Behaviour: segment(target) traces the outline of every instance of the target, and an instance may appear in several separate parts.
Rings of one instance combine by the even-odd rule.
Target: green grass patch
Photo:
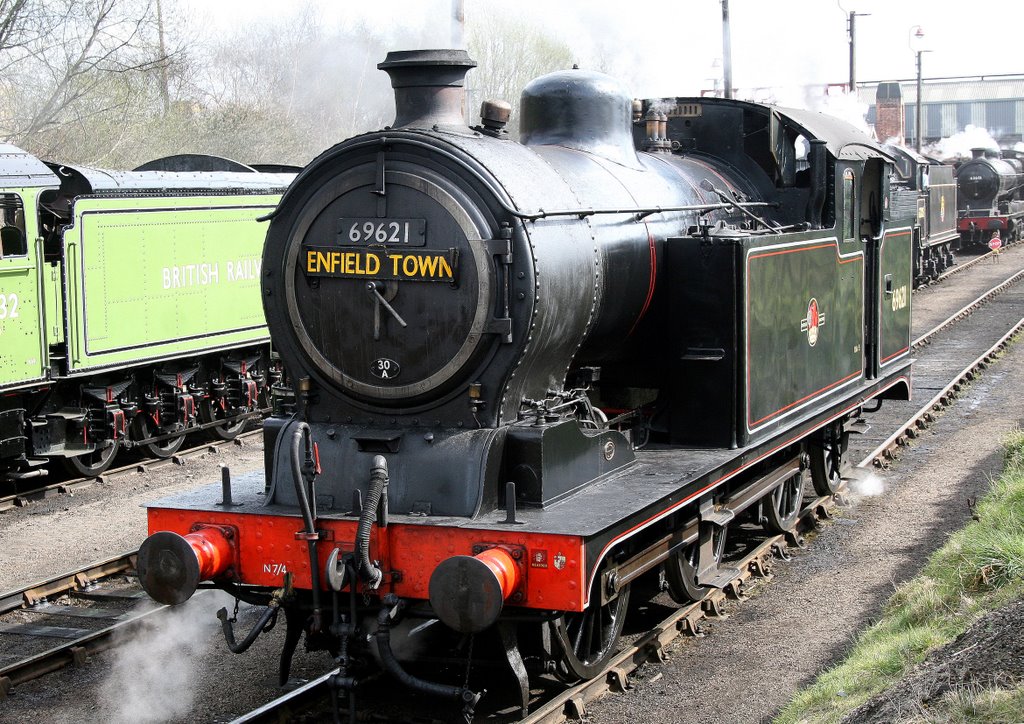
[[[984,613],[1024,596],[1024,432],[1017,430],[1004,442],[1004,471],[974,508],[976,520],[951,536],[947,543],[932,555],[921,574],[898,588],[885,606],[880,620],[858,635],[846,660],[821,674],[813,685],[799,692],[775,720],[780,724],[811,722],[838,722],[848,713],[901,678],[909,668],[923,660],[930,651],[953,640]],[[922,721],[1018,721],[1024,706],[1024,690],[1017,688],[1009,690],[959,691],[943,700],[944,715],[922,714]],[[1017,719],[1000,718],[1005,711],[1016,711]]]
[[[948,693],[938,702],[930,707],[918,717],[909,720],[908,724],[939,722],[946,724],[1018,724],[1021,720],[1021,713],[1024,709],[1024,685],[1015,685],[1005,689],[991,688],[963,687]]]

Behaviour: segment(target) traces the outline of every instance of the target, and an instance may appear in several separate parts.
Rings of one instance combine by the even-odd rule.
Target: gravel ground
[[[856,496],[842,517],[819,534],[810,550],[798,554],[792,563],[776,567],[776,578],[762,586],[763,593],[735,608],[729,618],[709,626],[710,637],[678,642],[667,665],[642,669],[630,694],[610,696],[590,707],[592,722],[764,721],[822,668],[842,657],[854,633],[870,620],[896,584],[916,573],[929,553],[970,518],[965,499],[981,493],[1000,467],[999,436],[1019,424],[1022,416],[1018,390],[1024,388],[1024,354],[1018,345],[971,387],[960,402],[915,443],[913,453],[882,476],[883,496]],[[0,722],[157,721],[224,721],[276,695],[276,661],[284,625],[263,637],[242,657],[226,652],[213,612],[225,602],[211,594],[199,597],[125,646],[93,657],[88,666],[59,672],[15,688],[0,706]],[[186,464],[90,487],[70,498],[58,497],[0,515],[0,592],[137,546],[146,535],[143,502],[219,479],[219,465],[228,464],[236,475],[262,467],[262,446],[258,442],[189,460]],[[1009,251],[999,265],[985,263],[969,284],[931,288],[914,297],[916,326],[929,326],[947,315],[954,299],[972,294],[966,287],[988,288],[1012,270]],[[324,670],[327,656],[298,652],[292,672],[311,678]]]

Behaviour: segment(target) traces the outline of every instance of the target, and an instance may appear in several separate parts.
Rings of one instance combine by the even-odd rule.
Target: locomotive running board
[[[665,536],[628,560],[604,574],[606,583],[601,590],[610,592],[603,595],[613,595],[630,582],[667,560],[671,555],[698,539],[699,523],[696,518],[684,529]],[[801,470],[801,456],[797,455],[727,499],[722,506],[715,508],[710,496],[702,505],[699,515],[699,521],[724,527],[738,515],[784,481]],[[720,587],[736,577],[737,571],[731,569],[719,569],[711,579],[700,581],[701,585],[708,585]]]

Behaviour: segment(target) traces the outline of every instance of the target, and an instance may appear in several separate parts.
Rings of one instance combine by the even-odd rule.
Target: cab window
[[[0,258],[20,256],[26,256],[28,251],[24,207],[21,199],[18,195],[11,193],[1,193],[0,198]]]
[[[857,221],[857,207],[855,204],[855,179],[854,172],[850,169],[845,169],[843,175],[842,191],[843,201],[843,233],[842,237],[844,241],[850,241],[855,240],[858,226]]]

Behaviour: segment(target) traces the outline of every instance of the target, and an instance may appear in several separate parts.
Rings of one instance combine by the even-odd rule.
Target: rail
[[[133,574],[135,569],[136,551],[130,551],[87,565],[75,570],[45,579],[0,595],[0,616],[16,612],[28,612],[39,615],[40,623],[0,622],[0,637],[11,637],[27,641],[59,640],[59,644],[30,654],[0,668],[0,700],[6,697],[13,687],[69,665],[80,665],[86,662],[89,655],[113,647],[113,634],[136,627],[144,619],[167,607],[156,605],[141,610],[121,611],[98,608],[87,604],[96,601],[131,603],[146,599],[141,587],[136,584],[121,590],[110,590],[103,587],[113,577]],[[101,628],[91,629],[49,625],[46,619],[59,617],[63,619],[69,617],[101,621]],[[81,599],[77,607],[73,599],[68,605],[55,605],[50,601],[66,595]]]
[[[166,458],[149,458],[110,469],[95,477],[80,477],[31,488],[27,490],[0,497],[0,513],[15,507],[22,507],[34,500],[39,500],[84,489],[98,482],[105,483],[117,478],[137,473],[142,473],[170,465],[182,465],[187,459],[211,452],[216,452],[228,445],[243,445],[245,440],[262,434],[261,428],[242,433],[231,440],[205,441],[201,444],[182,450]]]

